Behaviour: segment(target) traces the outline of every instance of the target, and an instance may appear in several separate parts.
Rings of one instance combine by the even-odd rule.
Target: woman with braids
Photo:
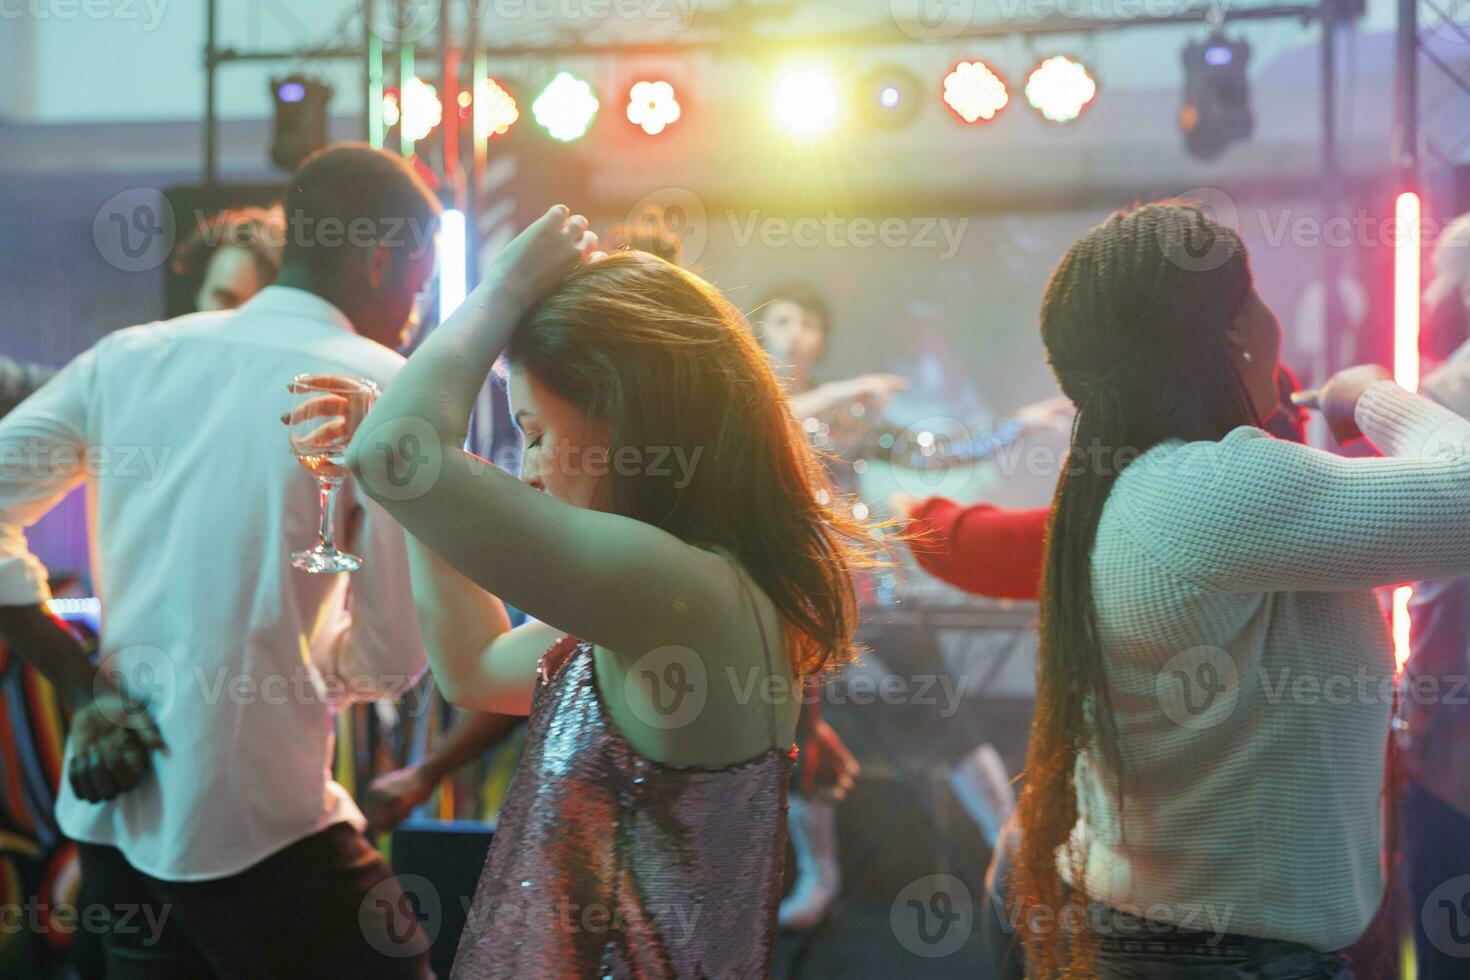
[[[853,573],[870,544],[869,528],[826,507],[825,476],[786,407],[783,393],[739,313],[704,280],[646,252],[624,252],[578,264],[595,243],[585,220],[558,205],[502,252],[482,284],[419,348],[363,423],[348,457],[364,488],[410,531],[414,598],[437,682],[454,704],[529,717],[525,750],[507,797],[455,963],[454,977],[752,977],[768,975],[784,866],[786,797],[802,679],[848,656],[856,612]],[[520,480],[461,450],[475,395],[502,351],[510,364],[509,395],[526,443]],[[538,620],[509,630],[499,595]]]
[[[1043,574],[1038,696],[1020,812],[1022,841],[1014,885],[1032,977],[1349,977],[1338,950],[1354,942],[1373,916],[1383,894],[1380,811],[1394,664],[1375,587],[1470,572],[1470,423],[1396,386],[1381,368],[1366,365],[1337,373],[1323,389],[1322,408],[1337,439],[1367,435],[1385,458],[1345,458],[1270,437],[1256,425],[1277,406],[1278,323],[1253,289],[1246,253],[1237,235],[1189,206],[1154,204],[1115,214],[1071,246],[1048,283],[1040,313],[1043,345],[1062,389],[1078,406],[1071,451],[1054,498]]]

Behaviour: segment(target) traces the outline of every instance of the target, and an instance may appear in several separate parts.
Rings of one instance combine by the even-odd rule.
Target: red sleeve
[[[1044,537],[1049,508],[1004,510],[985,504],[964,507],[946,498],[931,498],[915,508],[905,531],[915,537],[911,547],[921,567],[937,578],[970,592],[998,598],[1035,599],[1039,594],[1044,554]]]

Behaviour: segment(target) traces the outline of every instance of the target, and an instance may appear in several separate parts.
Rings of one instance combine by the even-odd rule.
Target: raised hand
[[[544,297],[581,262],[593,260],[601,255],[597,250],[597,236],[590,229],[588,219],[581,214],[572,214],[566,206],[557,204],[519,235],[496,257],[483,284],[527,309]]]
[[[1334,438],[1340,443],[1346,443],[1362,436],[1355,417],[1356,408],[1359,400],[1368,387],[1381,380],[1392,380],[1392,374],[1382,366],[1374,364],[1365,364],[1346,368],[1333,375],[1321,389],[1320,406]]]

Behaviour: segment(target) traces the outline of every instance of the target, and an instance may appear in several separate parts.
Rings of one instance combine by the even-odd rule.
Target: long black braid
[[[1079,812],[1073,773],[1080,753],[1099,750],[1121,795],[1124,774],[1093,603],[1091,554],[1103,508],[1121,470],[1138,455],[1166,440],[1217,440],[1239,424],[1260,424],[1239,369],[1239,343],[1228,333],[1253,289],[1247,256],[1239,237],[1191,205],[1157,203],[1117,212],[1070,247],[1048,281],[1041,309],[1041,331],[1048,358],[1062,390],[1078,407],[1069,456],[1051,505],[1042,591],[1037,696],[1021,807],[1022,851],[1014,885],[1027,923],[1037,909],[1056,921],[1071,900],[1086,909],[1085,854],[1068,849],[1074,887],[1068,890],[1057,873],[1057,848],[1068,842]],[[1067,937],[1052,929],[1026,931],[1030,977],[1088,976],[1092,948],[1086,933]]]

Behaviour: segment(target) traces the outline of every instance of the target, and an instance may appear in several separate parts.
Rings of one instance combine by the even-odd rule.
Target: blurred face
[[[215,250],[206,266],[204,277],[196,297],[196,308],[202,312],[234,309],[250,299],[269,283],[262,281],[256,261],[247,249],[236,246],[223,246]]]
[[[821,357],[825,344],[825,325],[819,315],[789,300],[780,300],[768,304],[763,312],[758,331],[761,344],[777,363],[785,366],[798,377],[809,375]]]
[[[418,323],[418,309],[420,298],[433,279],[436,260],[435,251],[431,245],[418,254],[405,254],[403,245],[377,247],[370,253],[368,274],[369,294],[363,309],[352,319],[359,333],[393,349],[406,345]]]
[[[590,419],[570,402],[551,392],[537,379],[517,367],[510,372],[508,388],[511,410],[523,437],[522,481],[564,502],[595,510],[610,511],[612,498],[608,454],[612,427],[606,422]]]
[[[1276,372],[1280,355],[1281,332],[1276,316],[1252,288],[1244,307],[1232,325],[1231,332],[1236,342],[1240,361],[1237,365],[1244,380],[1258,417],[1263,421],[1276,412],[1280,402],[1280,396],[1276,381]]]

